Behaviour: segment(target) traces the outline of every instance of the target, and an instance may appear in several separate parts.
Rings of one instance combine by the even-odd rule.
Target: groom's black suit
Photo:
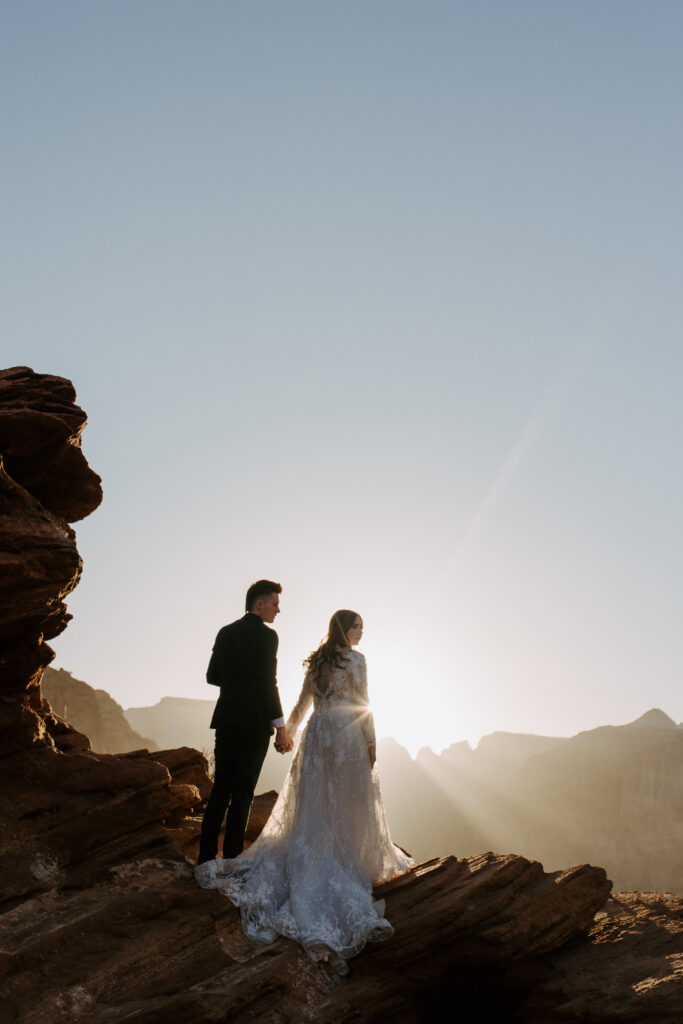
[[[219,833],[227,810],[223,857],[235,857],[242,852],[244,835],[254,791],[273,731],[273,721],[283,717],[276,679],[278,636],[255,613],[247,613],[244,617],[222,628],[217,635],[207,672],[207,682],[220,687],[220,694],[211,722],[211,728],[215,729],[215,771],[214,784],[203,818],[198,862],[202,862],[216,857]]]

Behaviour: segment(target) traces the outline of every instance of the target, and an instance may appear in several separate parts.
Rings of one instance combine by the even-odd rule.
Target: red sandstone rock
[[[0,693],[13,694],[26,693],[35,686],[44,667],[54,654],[44,641],[61,633],[70,619],[63,601],[80,579],[82,564],[75,545],[74,534],[68,524],[48,511],[4,472],[0,455]]]
[[[252,804],[245,834],[245,839],[247,843],[253,842],[261,832],[267,821],[278,796],[277,792],[271,790],[265,793],[256,796]]]
[[[6,469],[0,468],[0,788],[0,901],[24,900],[45,887],[96,880],[125,854],[165,842],[164,824],[177,822],[202,804],[198,789],[184,781],[173,781],[168,769],[148,754],[136,760],[94,753],[86,737],[55,716],[40,692],[40,675],[54,654],[44,641],[62,631],[69,619],[63,600],[80,579],[81,563],[68,521],[78,519],[96,507],[101,499],[100,478],[89,469],[79,445],[86,414],[74,404],[75,393],[70,382],[21,368],[0,372],[0,457]]]
[[[540,866],[517,858],[486,855],[475,862],[458,862],[452,858],[424,865],[404,879],[379,889],[397,933],[389,942],[371,946],[351,964],[351,975],[341,979],[327,963],[313,964],[292,941],[280,939],[266,949],[254,950],[243,937],[237,911],[218,892],[198,890],[184,861],[161,843],[157,849],[122,858],[93,887],[58,889],[58,873],[47,859],[32,861],[33,871],[51,878],[53,889],[3,917],[0,944],[6,956],[3,986],[11,1011],[38,1024],[67,1021],[80,1004],[93,1024],[133,1018],[145,1022],[209,1022],[261,1020],[332,1022],[414,1020],[415,999],[422,987],[436,984],[452,970],[485,969],[493,980],[511,959],[521,959],[530,949],[542,952],[588,925],[610,886],[600,869],[585,868],[560,876],[545,875]],[[35,965],[39,962],[44,983],[37,984]]]
[[[212,783],[208,773],[208,762],[202,753],[190,747],[183,747],[169,750],[154,751],[153,756],[154,760],[166,766],[175,781],[193,785],[198,791],[204,804],[208,798],[212,787]]]
[[[37,689],[41,672],[54,655],[44,641],[60,634],[70,618],[63,601],[80,579],[81,562],[69,522],[78,520],[94,509],[101,501],[100,479],[89,467],[80,449],[80,436],[87,417],[74,403],[75,393],[71,382],[20,367],[0,372],[0,694],[21,694],[29,707],[41,701]]]
[[[536,968],[536,976],[525,979],[529,991],[520,1008],[521,1018],[526,1024],[566,1024],[577,1021],[592,1021],[609,1024],[679,1024],[683,1018],[683,899],[668,893],[646,892],[618,892],[597,915],[593,926],[584,938],[550,954]]]
[[[68,522],[76,522],[89,514],[102,502],[101,478],[90,469],[80,447],[81,434],[86,422],[86,414],[75,403],[75,391],[70,381],[52,375],[38,374],[24,366],[0,371],[0,449],[8,475],[38,500],[45,508]]]

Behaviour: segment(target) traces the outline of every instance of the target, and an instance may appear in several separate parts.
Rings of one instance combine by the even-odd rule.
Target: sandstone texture
[[[139,1021],[160,1022],[415,1020],[421,992],[438,983],[451,969],[480,971],[495,982],[505,963],[549,950],[589,926],[598,907],[604,904],[609,887],[601,870],[585,867],[556,876],[545,875],[539,864],[488,854],[469,863],[449,858],[422,865],[406,878],[378,889],[397,932],[390,942],[372,946],[352,964],[350,976],[340,977],[328,963],[313,964],[294,943],[282,938],[264,950],[254,950],[243,937],[238,912],[217,892],[198,890],[185,860],[162,843],[121,860],[87,886],[64,887],[55,876],[40,893],[2,915],[4,1020],[20,1020],[37,1024],[82,1018],[90,1022]]]
[[[639,1024],[643,1022],[675,1024],[683,1019],[683,899],[668,893],[627,891],[615,894],[598,914],[587,936],[542,959],[536,983],[521,1007],[521,1019],[528,1024],[563,1024],[574,1021],[602,1021],[617,1024]]]
[[[25,900],[60,878],[60,884],[76,885],[85,878],[93,880],[133,849],[164,841],[163,823],[178,821],[202,803],[196,784],[174,781],[168,768],[145,751],[141,757],[110,756],[92,751],[89,739],[58,717],[40,691],[41,675],[54,653],[45,641],[61,633],[70,618],[63,600],[78,582],[82,566],[70,524],[96,508],[101,499],[100,479],[89,467],[79,445],[86,414],[76,405],[72,383],[53,376],[37,374],[26,367],[0,371],[0,527],[0,823],[2,830],[0,857],[0,901]],[[199,753],[191,754],[204,771],[206,763]]]
[[[91,1024],[199,1024],[213,1022],[398,1022],[464,1019],[471,1021],[650,1021],[662,1024],[680,1020],[681,901],[672,897],[626,894],[608,900],[611,884],[602,868],[585,865],[547,874],[539,863],[516,855],[487,853],[466,859],[448,857],[429,861],[377,890],[396,931],[391,941],[367,947],[343,977],[332,963],[310,961],[298,946],[285,938],[257,951],[243,937],[238,913],[220,893],[198,889],[185,853],[195,843],[201,808],[209,787],[206,758],[191,749],[106,754],[93,751],[89,739],[55,714],[40,692],[40,676],[52,653],[44,642],[67,623],[63,600],[77,580],[81,564],[65,516],[79,517],[98,503],[99,485],[81,457],[64,456],[63,445],[77,446],[84,420],[68,383],[20,369],[0,374],[0,406],[3,382],[9,382],[8,405],[21,413],[5,422],[1,437],[16,476],[2,476],[5,500],[0,555],[16,590],[16,605],[4,591],[0,755],[0,1024],[60,1024],[79,1020]],[[256,800],[248,834],[253,839],[267,819],[275,792]],[[52,436],[41,418],[55,407]],[[58,486],[46,480],[57,466],[63,478]]]
[[[45,642],[62,632],[69,619],[64,600],[79,581],[82,565],[69,523],[84,518],[100,504],[102,497],[100,478],[90,469],[80,448],[81,434],[87,417],[75,403],[75,392],[71,382],[21,367],[0,371],[0,644],[0,696],[22,697],[25,707],[37,699],[36,690],[42,670],[54,656]],[[0,721],[0,744],[5,720]]]

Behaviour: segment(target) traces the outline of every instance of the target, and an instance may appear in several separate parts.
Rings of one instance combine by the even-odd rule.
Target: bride
[[[362,635],[362,618],[351,610],[341,610],[332,615],[326,640],[303,662],[307,667],[301,693],[287,723],[287,733],[293,737],[312,702],[314,708],[273,811],[258,839],[237,858],[217,861],[217,872],[207,872],[204,864],[195,870],[200,885],[220,889],[240,909],[244,934],[257,945],[268,944],[280,934],[299,942],[313,959],[346,959],[359,953],[367,942],[390,938],[394,929],[384,917],[384,902],[372,900],[372,887],[409,869],[414,861],[392,843],[375,768],[376,744],[373,719],[369,707],[365,656],[354,650]]]

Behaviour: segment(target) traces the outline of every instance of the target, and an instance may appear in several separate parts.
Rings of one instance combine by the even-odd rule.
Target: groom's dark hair
[[[247,590],[245,604],[245,609],[248,613],[259,598],[273,593],[280,594],[282,591],[282,586],[278,583],[267,580],[259,580],[251,585]]]

